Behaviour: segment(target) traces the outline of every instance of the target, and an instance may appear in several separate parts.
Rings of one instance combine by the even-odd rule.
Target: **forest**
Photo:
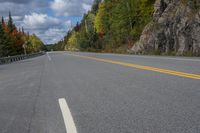
[[[3,16],[0,23],[0,57],[4,57],[18,55],[24,54],[23,44],[28,54],[35,53],[40,51],[44,48],[44,44],[43,43],[35,34],[31,35],[30,34],[25,32],[23,27],[19,28],[15,25],[12,18],[11,13],[9,13],[8,21],[6,22]]]
[[[123,53],[127,52],[127,49],[130,49],[136,41],[138,41],[141,34],[146,24],[147,24],[152,20],[152,16],[154,11],[154,7],[153,7],[155,0],[128,0],[124,1],[120,0],[95,0],[91,10],[83,16],[82,22],[76,24],[73,29],[69,31],[62,41],[59,42],[54,46],[56,50],[62,50],[81,51],[104,52],[112,52]]]

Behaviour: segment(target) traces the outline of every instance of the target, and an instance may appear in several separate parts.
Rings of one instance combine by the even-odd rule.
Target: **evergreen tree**
[[[26,41],[28,45],[28,51],[26,52],[31,53],[38,52],[43,49],[44,44],[43,43],[36,35],[29,35],[29,33],[25,33],[23,27],[17,29],[14,23],[10,11],[9,14],[9,18],[7,23],[5,22],[3,16],[0,23],[0,57],[5,56],[12,56],[16,55],[23,54],[23,50],[22,46]]]
[[[4,24],[5,23],[4,18],[2,15],[1,23]]]
[[[6,32],[7,28],[7,26],[4,20],[4,19],[3,15],[2,18],[1,23],[5,32]]]
[[[9,32],[12,33],[16,28],[13,22],[12,15],[11,17],[11,12],[9,12],[9,16],[8,23]]]
[[[24,29],[22,26],[22,31],[21,31],[23,35],[25,34]]]
[[[2,21],[0,24],[0,57],[2,57],[4,55],[3,50],[5,43],[5,39],[4,41],[5,37],[5,33],[3,28]]]
[[[66,44],[65,48],[70,48],[89,51],[91,50],[96,51],[102,50],[108,52],[118,52],[122,48],[123,52],[127,51],[127,47],[128,48],[132,47],[133,43],[138,40],[145,25],[151,21],[154,9],[153,6],[155,0],[125,0],[127,1],[119,0],[94,0],[92,8],[87,14],[85,14],[80,24],[80,26],[76,25],[76,27],[66,35],[64,42]]]
[[[91,12],[94,14],[96,14],[99,8],[99,6],[102,1],[103,0],[94,0],[94,4],[93,4]]]
[[[4,19],[1,20],[3,20],[0,24],[0,56],[8,56],[11,51],[11,47],[12,43],[11,44],[11,39],[7,33],[6,33],[5,29],[6,25],[4,21]]]

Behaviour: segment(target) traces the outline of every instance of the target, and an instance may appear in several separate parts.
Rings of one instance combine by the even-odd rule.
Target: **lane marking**
[[[66,129],[66,132],[69,133],[77,133],[77,130],[72,116],[69,108],[65,99],[66,98],[62,98],[58,99],[58,100],[60,107],[63,117]]]
[[[52,60],[48,52],[47,55],[47,56],[50,62]]]
[[[139,55],[135,55],[121,54],[104,53],[103,54],[101,53],[88,53],[86,54],[96,55],[100,55],[113,56],[117,56],[132,57],[139,58],[143,58],[150,59],[148,58],[153,59],[161,59],[170,60],[183,61],[187,61],[200,62],[200,58],[197,57],[193,58],[194,59],[187,57],[189,58],[185,57],[186,58],[182,57],[183,58],[179,57],[175,57],[171,56],[173,57],[167,56],[157,56],[149,55],[151,56]],[[64,53],[66,53],[65,51]]]
[[[158,68],[154,67],[146,66],[135,64],[125,62],[110,60],[102,58],[97,58],[93,57],[85,56],[70,54],[68,55],[76,56],[82,58],[93,60],[100,61],[102,62],[115,64],[127,67],[129,67],[145,70],[152,71],[165,74],[177,76],[187,78],[200,80],[200,76],[199,74],[195,74],[183,72],[171,70]]]
[[[179,58],[175,57],[177,58],[173,57],[161,56],[149,56],[135,55],[125,55],[121,54],[123,55],[115,54],[104,54],[102,55],[115,56],[119,56],[132,57],[139,58],[154,59],[161,59],[170,60],[183,61],[187,61],[200,62],[200,57],[199,59],[195,58],[195,59],[186,58],[182,58],[178,57]]]

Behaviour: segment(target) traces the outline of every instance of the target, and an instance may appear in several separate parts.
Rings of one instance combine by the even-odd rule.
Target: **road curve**
[[[94,133],[198,133],[200,130],[200,78],[200,58],[194,58],[169,57],[149,56],[122,55],[116,54],[78,53],[66,52],[50,52],[43,56],[14,63],[0,66],[0,133]]]

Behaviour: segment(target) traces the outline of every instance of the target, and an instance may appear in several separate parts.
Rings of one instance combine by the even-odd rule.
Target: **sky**
[[[45,44],[53,44],[59,41],[66,35],[67,31],[79,21],[80,21],[84,13],[91,9],[91,6],[93,2],[93,0],[0,0],[0,16],[3,16],[6,20],[8,17],[9,11],[11,12],[14,22],[17,26],[18,27],[24,27],[25,31],[30,33],[31,34],[35,33]]]

